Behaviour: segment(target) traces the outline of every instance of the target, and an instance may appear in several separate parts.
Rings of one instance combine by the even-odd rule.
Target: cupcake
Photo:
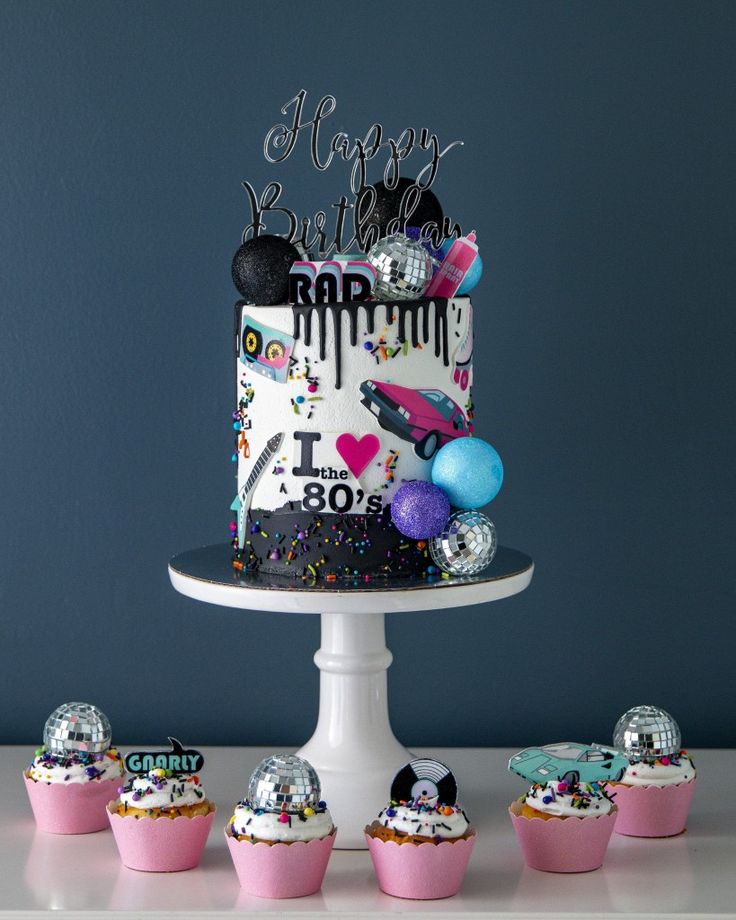
[[[394,778],[391,788],[391,801],[365,829],[365,836],[381,890],[389,895],[409,899],[438,899],[453,896],[461,888],[476,836],[463,809],[457,802],[457,783],[449,768],[440,762],[428,759],[417,759],[404,766]]]
[[[97,707],[87,703],[74,702],[61,705],[49,716],[44,729],[44,744],[36,750],[33,761],[24,772],[24,781],[37,825],[40,830],[58,834],[80,834],[101,831],[107,827],[106,804],[115,794],[124,772],[122,760],[116,749],[111,746],[111,732],[109,720]]]
[[[204,763],[203,755],[193,750],[185,751],[176,739],[171,739],[172,751],[160,752],[133,752],[125,757],[125,766],[134,776],[119,790],[119,797],[108,803],[107,812],[123,864],[132,869],[151,872],[169,872],[190,869],[198,865],[214,818],[215,806],[207,797],[198,774]]]
[[[689,810],[696,787],[696,774],[693,762],[687,751],[681,748],[681,732],[674,718],[664,710],[657,707],[644,705],[632,708],[619,719],[614,731],[614,746],[623,751],[628,760],[628,766],[621,780],[612,787],[619,812],[616,831],[622,835],[647,837],[669,837],[680,833],[685,829]]]
[[[242,888],[250,894],[271,899],[304,897],[320,890],[335,839],[336,830],[326,803],[322,801],[320,780],[314,768],[305,760],[295,755],[277,754],[262,760],[250,778],[247,797],[237,804],[225,830],[229,850]]]
[[[627,761],[617,752],[573,742],[565,742],[522,751],[510,759],[509,769],[531,783],[529,791],[510,805],[509,813],[527,865],[538,870],[554,872],[583,872],[601,867],[616,820],[617,809],[605,785],[611,778],[623,776]]]

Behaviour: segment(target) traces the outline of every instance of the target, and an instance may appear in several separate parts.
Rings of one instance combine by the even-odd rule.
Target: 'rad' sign
[[[363,261],[333,261],[295,261],[290,269],[289,278],[289,302],[297,304],[316,304],[366,300],[370,296],[376,277],[376,271],[372,265]]]

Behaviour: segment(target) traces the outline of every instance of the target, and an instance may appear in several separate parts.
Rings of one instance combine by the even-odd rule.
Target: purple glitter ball
[[[405,233],[410,239],[421,243],[433,260],[433,268],[437,268],[444,258],[444,254],[441,247],[437,248],[433,246],[431,240],[420,240],[421,232],[421,228],[411,226],[406,228]]]
[[[396,493],[391,504],[391,516],[394,524],[401,534],[412,539],[427,539],[436,536],[442,532],[450,515],[450,503],[444,491],[433,483],[419,480],[406,483]]]

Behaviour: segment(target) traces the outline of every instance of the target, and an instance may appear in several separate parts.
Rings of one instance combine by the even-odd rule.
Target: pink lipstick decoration
[[[460,237],[454,242],[428,286],[424,296],[428,297],[432,296],[450,298],[454,296],[461,285],[464,277],[478,254],[478,248],[475,243],[476,237],[475,230],[466,237]]]

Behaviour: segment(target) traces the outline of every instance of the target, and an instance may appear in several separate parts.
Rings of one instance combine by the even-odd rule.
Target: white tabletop
[[[510,749],[414,749],[447,762],[457,776],[462,800],[479,834],[464,886],[457,897],[433,903],[396,900],[379,892],[367,851],[333,851],[321,894],[288,901],[265,901],[245,895],[239,887],[222,832],[233,804],[245,794],[248,777],[260,759],[275,750],[262,748],[203,748],[207,761],[201,778],[219,811],[199,869],[163,875],[134,872],[122,866],[110,831],[67,838],[36,832],[20,774],[33,755],[30,747],[0,747],[0,813],[3,817],[0,852],[0,917],[33,917],[49,909],[74,914],[84,911],[85,920],[102,913],[134,912],[136,916],[214,918],[237,911],[272,917],[371,917],[410,913],[425,917],[605,917],[624,914],[642,917],[736,917],[736,805],[733,797],[720,794],[736,772],[736,751],[693,751],[700,779],[687,831],[676,838],[657,840],[629,838],[614,834],[603,869],[582,875],[558,875],[538,872],[524,867],[507,812],[508,803],[523,792],[523,781],[506,772]]]

